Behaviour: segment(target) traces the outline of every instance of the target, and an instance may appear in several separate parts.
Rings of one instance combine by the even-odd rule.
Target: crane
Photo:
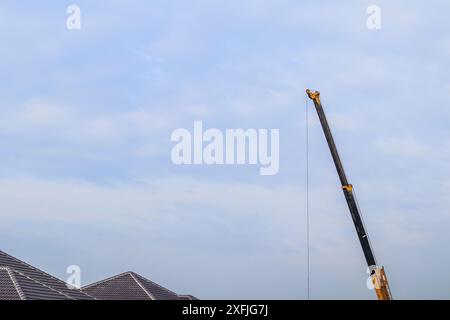
[[[318,91],[314,91],[307,89],[306,92],[309,98],[313,101],[329,148],[339,177],[344,195],[363,251],[369,270],[370,275],[378,300],[391,300],[392,297],[384,267],[378,267],[361,215],[357,204],[352,184],[348,182],[344,169],[335,144],[329,125],[320,100],[320,94]]]

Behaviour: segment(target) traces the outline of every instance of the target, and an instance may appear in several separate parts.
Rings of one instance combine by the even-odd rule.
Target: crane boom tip
[[[309,98],[313,100],[319,101],[320,92],[319,91],[315,91],[308,89],[307,88],[306,92]]]

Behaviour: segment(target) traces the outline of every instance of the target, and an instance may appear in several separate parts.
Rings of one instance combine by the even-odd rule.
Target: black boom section
[[[307,94],[313,101],[328,145],[342,186],[346,201],[348,205],[357,233],[359,240],[361,244],[366,261],[369,267],[376,266],[376,262],[361,216],[353,191],[353,186],[349,184],[340,158],[324,111],[319,96],[319,92],[314,92],[307,89]]]

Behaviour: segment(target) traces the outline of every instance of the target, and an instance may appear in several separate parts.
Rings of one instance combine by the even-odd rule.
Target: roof
[[[22,298],[19,289],[15,283],[15,281],[12,274],[11,273],[9,268],[0,268],[0,299],[5,300],[21,300]]]
[[[190,295],[179,295],[134,272],[128,271],[84,287],[83,286],[82,291],[100,300],[196,300],[198,299]]]
[[[69,288],[65,282],[50,275],[20,260],[0,251],[0,299],[4,300],[89,300],[95,299],[80,290],[73,288]]]
[[[20,260],[0,250],[0,300],[93,300],[97,299],[102,300],[198,300],[194,296],[188,295],[179,295],[172,291],[163,287],[140,275],[130,271],[112,277],[92,284],[79,289],[73,288],[63,281]]]

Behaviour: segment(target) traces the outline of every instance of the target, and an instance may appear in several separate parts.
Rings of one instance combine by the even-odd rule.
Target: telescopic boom
[[[353,187],[348,181],[341,161],[328,123],[319,97],[320,93],[317,91],[312,91],[308,89],[306,92],[309,98],[313,101],[326,139],[341,183],[344,195],[350,211],[362,249],[366,260],[377,296],[379,300],[391,300],[392,298],[384,268],[378,266],[366,231],[361,216],[355,197],[353,190]]]

